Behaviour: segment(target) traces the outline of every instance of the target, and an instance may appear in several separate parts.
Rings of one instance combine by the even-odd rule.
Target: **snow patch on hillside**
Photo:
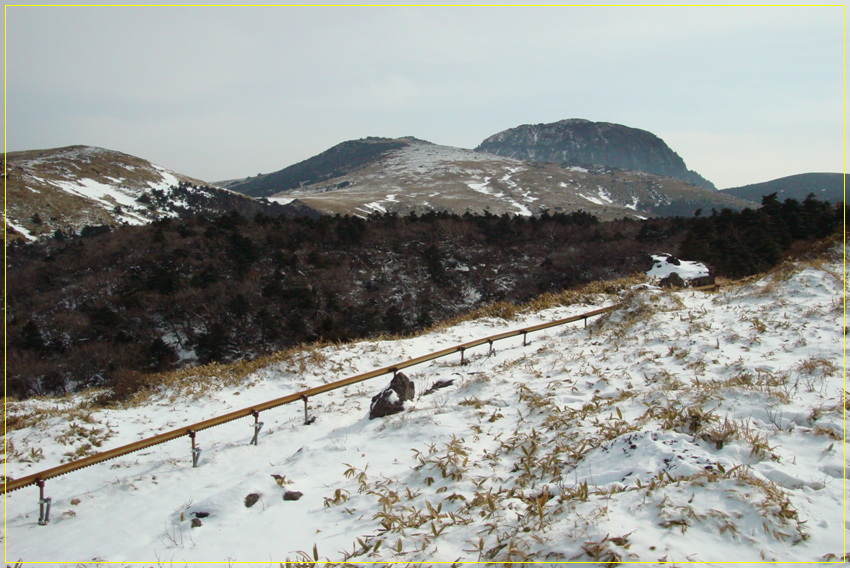
[[[510,204],[517,209],[519,215],[526,216],[532,216],[531,210],[526,206],[514,200],[509,200]],[[526,195],[526,199],[529,201],[533,201],[533,199],[528,199]]]
[[[159,173],[162,179],[158,182],[148,182],[148,185],[153,189],[163,190],[179,185],[179,180],[173,173],[166,169],[152,163],[153,168]]]
[[[417,169],[431,170],[441,166],[448,162],[499,163],[510,165],[518,171],[522,168],[522,162],[508,158],[503,158],[466,149],[418,142],[414,142],[402,148],[391,151],[387,156],[386,165],[390,170],[407,172]]]
[[[31,234],[32,233],[22,226],[9,219],[9,218],[4,212],[4,218],[7,225],[11,227],[16,231],[24,236],[27,240],[31,241],[36,240],[36,237]]]
[[[605,203],[601,200],[595,197],[586,195],[583,193],[581,193],[579,191],[578,195],[584,199],[598,205],[604,205]]]

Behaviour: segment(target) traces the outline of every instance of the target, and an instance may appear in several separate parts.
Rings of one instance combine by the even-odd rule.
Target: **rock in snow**
[[[413,400],[415,392],[414,384],[407,376],[402,373],[396,373],[388,387],[384,389],[377,395],[372,398],[370,409],[370,419],[387,416],[404,411],[404,402]]]
[[[260,495],[256,493],[251,493],[246,496],[244,502],[246,507],[249,508],[253,506],[259,499]]]
[[[286,491],[283,497],[283,501],[296,501],[300,499],[303,495],[303,493],[299,491]]]
[[[672,272],[667,276],[663,278],[659,282],[659,286],[663,288],[673,288],[671,287],[681,288],[685,287],[685,282],[677,272]]]

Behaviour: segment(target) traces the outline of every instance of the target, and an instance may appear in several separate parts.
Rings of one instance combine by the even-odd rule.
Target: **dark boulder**
[[[448,387],[454,384],[454,379],[442,379],[434,383],[427,391],[423,392],[423,396],[431,394],[437,390]]]
[[[690,286],[695,287],[699,287],[713,285],[717,282],[716,281],[715,277],[712,273],[707,276],[700,277],[690,280]]]
[[[249,508],[253,506],[259,500],[260,496],[259,494],[255,493],[251,493],[246,496],[245,499],[244,503],[247,508]]]
[[[663,288],[681,288],[685,287],[685,282],[675,271],[666,277],[661,279],[658,285]]]
[[[407,376],[402,373],[396,373],[389,385],[378,394],[373,397],[371,401],[369,419],[387,416],[404,411],[404,402],[413,400],[415,392],[414,384]]]
[[[303,493],[299,491],[286,491],[283,496],[283,501],[296,501],[300,499],[303,495]]]

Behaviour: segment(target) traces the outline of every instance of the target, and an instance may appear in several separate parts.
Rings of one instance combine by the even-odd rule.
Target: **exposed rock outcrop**
[[[487,138],[477,147],[476,151],[523,160],[581,165],[603,165],[629,170],[636,170],[676,178],[707,189],[716,189],[713,184],[695,172],[688,170],[682,158],[657,136],[647,131],[607,122],[593,122],[581,119],[569,119],[547,124],[524,125],[506,130]]]
[[[673,272],[666,277],[661,279],[659,282],[659,286],[663,288],[685,288],[685,282],[679,274],[675,272]]]
[[[415,392],[414,384],[407,376],[402,373],[396,373],[389,385],[378,394],[372,398],[370,409],[370,419],[391,415],[404,411],[404,401],[413,400]]]

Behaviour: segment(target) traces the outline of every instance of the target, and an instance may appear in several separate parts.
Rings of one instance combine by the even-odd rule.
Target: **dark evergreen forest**
[[[547,215],[536,218],[433,214],[406,216],[291,218],[259,215],[249,219],[236,212],[219,217],[161,221],[142,227],[90,228],[78,236],[63,236],[32,244],[7,243],[6,338],[6,395],[14,397],[60,393],[92,386],[115,385],[127,371],[150,373],[198,363],[246,359],[317,339],[336,341],[412,332],[495,301],[524,302],[537,295],[648,270],[651,254],[664,252],[710,264],[717,275],[738,278],[775,266],[797,244],[825,237],[843,228],[844,209],[814,200],[779,202],[769,195],[759,210],[713,212],[708,216],[601,222],[586,213]]]

